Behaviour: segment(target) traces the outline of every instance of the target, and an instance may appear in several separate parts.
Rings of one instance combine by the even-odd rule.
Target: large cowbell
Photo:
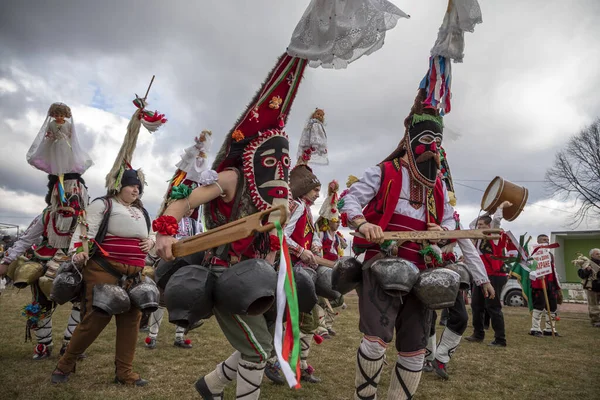
[[[50,299],[60,305],[79,298],[82,290],[82,274],[76,269],[77,267],[70,261],[68,262],[63,262],[59,268],[56,276],[53,281],[53,286],[50,295]]]
[[[300,312],[309,313],[318,302],[318,298],[316,292],[315,284],[312,277],[306,269],[300,266],[293,267],[293,269],[297,292],[299,310]]]
[[[445,266],[445,267],[456,272],[460,275],[460,287],[459,285],[460,290],[467,290],[470,288],[472,280],[472,275],[467,266],[463,263],[459,263],[451,264]]]
[[[393,297],[401,297],[409,293],[417,282],[419,278],[419,269],[414,263],[400,258],[390,258],[379,259],[373,262],[370,268],[375,279],[384,292]]]
[[[149,313],[156,311],[159,306],[159,298],[160,296],[159,291],[155,283],[151,279],[147,278],[146,280],[135,285],[129,289],[128,293],[132,303],[142,311]]]
[[[328,300],[336,300],[340,298],[342,294],[332,288],[332,268],[321,266],[317,267],[317,280],[315,286],[317,295],[325,298]]]
[[[332,288],[343,295],[355,289],[358,284],[362,281],[362,263],[357,260],[355,257],[341,257],[334,265],[332,273]]]
[[[240,262],[225,270],[218,279],[215,288],[215,305],[218,309],[228,313],[240,315],[261,315],[267,311],[272,305],[275,299],[275,295],[277,283],[277,274],[273,266],[263,259],[249,259]]]
[[[94,309],[105,313],[109,315],[116,315],[124,313],[130,310],[131,306],[130,298],[125,290],[120,286],[112,284],[96,284],[93,288],[93,298],[92,305]]]
[[[423,303],[429,308],[433,310],[448,308],[453,306],[456,300],[458,294],[460,282],[460,277],[458,273],[446,268],[436,268],[423,271],[420,274],[419,280],[414,286],[413,291],[418,298]]]
[[[161,260],[156,267],[154,274],[154,279],[158,287],[164,290],[166,287],[169,280],[175,272],[185,265],[202,265],[206,253],[203,251],[175,259],[171,261],[167,261]]]
[[[172,275],[167,284],[165,290],[165,300],[169,315],[169,322],[187,328],[193,325],[202,319],[208,319],[212,314],[213,304],[213,293],[216,277],[208,268],[198,265],[188,265],[180,268]]]

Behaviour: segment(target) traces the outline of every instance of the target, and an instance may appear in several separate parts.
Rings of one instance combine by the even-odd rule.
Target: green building
[[[551,243],[557,242],[560,246],[554,250],[556,271],[559,277],[565,298],[575,301],[585,301],[586,298],[581,285],[581,281],[577,274],[577,268],[570,262],[576,258],[579,253],[589,257],[589,251],[594,248],[600,248],[600,230],[589,230],[587,231],[566,231],[552,232],[550,240]]]

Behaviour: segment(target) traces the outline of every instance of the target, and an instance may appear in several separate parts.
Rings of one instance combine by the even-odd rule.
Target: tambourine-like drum
[[[517,185],[498,176],[491,181],[487,188],[482,199],[481,206],[482,209],[487,212],[494,212],[501,203],[505,201],[511,202],[513,206],[503,209],[503,218],[508,221],[513,221],[519,216],[526,204],[528,197],[528,189]]]

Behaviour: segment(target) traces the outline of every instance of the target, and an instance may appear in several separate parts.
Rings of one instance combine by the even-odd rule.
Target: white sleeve
[[[104,216],[104,212],[106,208],[103,199],[99,199],[89,204],[86,210],[86,222],[88,226],[87,235],[89,239],[94,239]],[[76,250],[75,245],[79,246],[81,243],[81,224],[78,224],[73,234],[69,248],[69,252],[72,252]]]
[[[447,190],[445,184],[443,189],[444,193],[444,216],[441,222],[441,227],[451,231],[452,230],[456,230],[456,221],[454,217],[455,211],[453,207],[450,202]]]
[[[489,279],[483,263],[474,245],[471,240],[467,239],[458,239],[457,242],[465,259],[465,263],[472,275],[474,283],[478,286],[490,281]]]
[[[36,216],[24,233],[14,244],[11,248],[7,250],[7,255],[3,258],[3,262],[12,262],[27,251],[32,245],[40,243],[44,231],[43,214]]]
[[[295,199],[292,204],[290,220],[289,220],[284,229],[285,238],[288,245],[290,251],[296,255],[299,255],[302,251],[303,247],[291,239],[291,234],[292,235],[295,229],[297,223],[299,219],[302,215],[304,210],[304,205]]]
[[[346,213],[350,222],[354,219],[363,215],[362,210],[375,196],[380,189],[381,179],[381,170],[379,166],[374,166],[367,169],[361,179],[353,184],[352,185],[344,197],[344,203],[340,212]]]
[[[499,208],[495,211],[495,212],[492,217],[491,228],[496,229],[500,228],[501,224],[501,221],[503,217],[503,209]]]
[[[311,246],[311,250],[313,248],[315,248],[321,251],[323,246],[321,237],[318,231],[313,234],[313,238]]]

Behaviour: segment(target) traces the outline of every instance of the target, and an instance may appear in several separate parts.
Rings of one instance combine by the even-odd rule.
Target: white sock
[[[546,313],[545,320],[545,327],[544,331],[547,332],[552,332],[553,330],[552,325],[550,319]],[[552,323],[554,324],[554,331],[556,334],[556,312],[551,312],[550,314],[552,319]]]
[[[310,351],[311,343],[313,338],[313,334],[305,334],[301,333],[300,336],[301,351],[300,354],[300,366],[303,370],[308,368],[307,359]]]
[[[386,348],[383,344],[383,341],[371,341],[363,338],[357,352],[355,382],[355,393],[354,398],[358,400],[367,399],[376,399],[377,393],[377,387],[380,380],[384,362],[384,357]]]
[[[80,313],[80,309],[74,304],[69,317],[67,326],[64,332],[64,342],[67,343],[69,342],[72,336],[75,329],[80,322],[81,318]]]
[[[424,359],[424,353],[411,356],[399,356],[396,364],[392,371],[390,386],[388,392],[388,400],[410,400],[416,392],[419,384],[422,372],[422,367]]]
[[[178,341],[183,341],[184,339],[185,328],[181,327],[182,326],[178,326],[176,327],[175,336],[175,340]]]
[[[426,348],[425,359],[429,361],[433,361],[435,359],[436,355],[436,351],[437,347],[436,342],[437,341],[436,334],[434,334],[429,337],[427,346]]]
[[[534,309],[532,313],[532,324],[531,331],[534,332],[534,331],[541,332],[541,326],[540,328],[541,322],[541,317],[543,313],[543,310],[540,310]]]
[[[244,360],[240,360],[238,364],[238,369],[236,387],[236,399],[251,400],[258,399],[260,395],[260,388],[266,363],[265,362],[259,363],[254,363]]]
[[[161,324],[164,316],[165,308],[160,306],[155,312],[151,313],[148,322],[149,333],[149,337],[156,339],[158,335]]]
[[[204,377],[204,378],[209,390],[215,395],[221,393],[227,385],[237,378],[237,374],[238,366],[241,354],[239,351],[235,351],[227,360],[217,365],[215,369]]]
[[[440,342],[437,348],[437,352],[435,358],[441,362],[447,364],[454,353],[459,344],[461,340],[462,336],[457,334],[453,332],[449,329],[445,328],[441,335]]]
[[[37,327],[34,331],[38,344],[43,344],[47,346],[52,346],[52,320],[51,316],[41,319],[37,323]]]

